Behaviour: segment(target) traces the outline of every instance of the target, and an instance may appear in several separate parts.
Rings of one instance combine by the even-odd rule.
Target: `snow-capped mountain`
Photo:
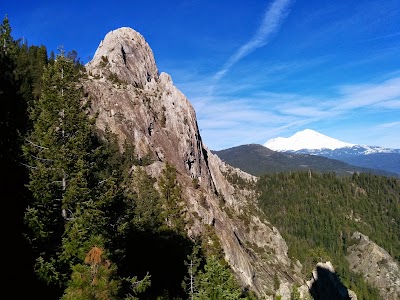
[[[267,141],[264,146],[272,150],[280,152],[289,152],[301,154],[309,154],[322,156],[343,161],[352,165],[363,167],[383,170],[400,174],[400,149],[390,149],[377,146],[359,145],[340,141],[322,134],[310,129],[306,129],[295,134],[288,138],[278,137]]]
[[[264,146],[272,150],[281,152],[282,151],[297,151],[302,149],[317,150],[328,149],[333,150],[339,148],[356,146],[354,144],[346,143],[322,134],[310,129],[306,129],[296,133],[292,136],[288,138],[279,137],[270,140],[265,143]]]

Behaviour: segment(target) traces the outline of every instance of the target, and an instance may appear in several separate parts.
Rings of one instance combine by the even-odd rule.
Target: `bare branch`
[[[98,185],[100,185],[111,179],[113,177],[109,177],[109,178],[103,180],[98,183]]]
[[[31,141],[27,139],[24,139],[34,146],[41,149],[47,149],[49,148],[45,147],[38,145]]]
[[[37,167],[28,165],[21,162],[19,162],[20,164],[30,169],[40,169]]]
[[[30,155],[36,159],[43,161],[54,162],[54,160],[50,159],[40,158],[31,154]]]
[[[69,209],[62,209],[61,214],[64,219],[68,221],[72,220],[76,219],[75,218],[71,210]],[[71,217],[68,216],[68,212],[69,214]]]

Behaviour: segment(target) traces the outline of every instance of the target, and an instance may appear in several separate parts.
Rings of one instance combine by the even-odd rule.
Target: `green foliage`
[[[107,56],[103,56],[101,57],[101,61],[99,65],[99,66],[103,68],[106,67],[109,62],[108,58]]]
[[[4,200],[16,206],[15,221],[24,217],[29,244],[18,242],[14,254],[11,247],[5,257],[18,264],[6,275],[14,282],[30,282],[25,275],[32,272],[23,263],[30,262],[30,250],[34,251],[35,271],[49,289],[54,286],[63,292],[63,299],[170,299],[189,295],[194,299],[255,299],[254,295],[242,293],[225,261],[213,226],[207,226],[201,243],[203,252],[184,236],[185,222],[181,187],[177,179],[177,169],[167,164],[158,183],[159,191],[155,188],[156,179],[147,175],[143,167],[153,162],[149,157],[138,159],[132,145],[127,142],[120,148],[116,137],[107,129],[102,133],[94,131],[94,120],[89,118],[81,101],[82,92],[79,82],[85,71],[75,50],[56,56],[52,52],[48,59],[46,46],[29,46],[25,40],[14,40],[7,16],[0,25],[0,98],[2,105],[0,112],[0,151],[2,167],[8,172],[4,182],[3,195],[13,195],[13,199]],[[338,178],[332,174],[297,173],[281,174],[259,179],[260,202],[269,218],[280,230],[288,241],[290,254],[299,258],[308,271],[320,259],[332,259],[341,278],[348,287],[356,291],[360,299],[378,299],[378,292],[362,281],[362,276],[350,272],[342,254],[351,243],[350,234],[357,229],[389,251],[396,259],[400,259],[399,235],[399,180],[365,174],[355,174],[350,178]],[[252,184],[235,175],[225,174],[230,182],[238,187],[253,188]],[[119,85],[124,83],[112,72],[109,79]],[[167,124],[164,106],[160,121],[162,128]],[[186,270],[185,292],[178,289]],[[201,205],[207,208],[206,198],[202,198]],[[103,56],[101,64],[107,65],[108,59]],[[25,168],[21,169],[22,149]],[[198,182],[194,179],[193,186],[198,188]],[[30,193],[25,193],[25,183]],[[275,288],[280,282],[275,278]],[[221,194],[220,202],[225,203]],[[150,103],[150,98],[142,97]]]
[[[166,123],[167,119],[166,116],[165,111],[163,111],[161,116],[160,123],[162,128],[165,128],[166,127]]]
[[[280,285],[280,281],[278,276],[275,274],[274,275],[273,280],[274,286],[274,290],[278,290]]]
[[[88,118],[80,103],[81,91],[79,84],[79,71],[75,66],[73,61],[60,54],[53,64],[47,65],[43,77],[43,90],[40,98],[34,101],[31,117],[33,128],[27,137],[27,141],[23,148],[25,158],[30,170],[30,180],[28,186],[33,198],[25,215],[25,219],[31,231],[29,237],[32,243],[37,250],[39,261],[44,261],[37,270],[41,275],[59,286],[63,280],[70,272],[69,266],[77,264],[82,257],[84,245],[91,237],[102,233],[107,223],[107,219],[104,214],[104,209],[113,198],[108,191],[114,187],[112,179],[97,189],[98,183],[93,177],[94,167],[95,139],[93,127],[93,121]],[[43,270],[54,270],[60,274],[56,278]]]
[[[212,299],[217,300],[223,299],[230,300],[239,299],[241,296],[241,290],[238,285],[229,268],[225,265],[221,263],[219,259],[214,256],[210,256],[207,260],[204,267],[204,271],[199,272],[196,278],[196,285],[197,291],[193,294],[193,299],[200,300],[208,300]]]
[[[222,260],[224,255],[223,250],[218,237],[216,234],[215,229],[212,225],[205,225],[205,232],[203,233],[201,246],[203,251],[206,256],[213,256],[217,257],[221,260]]]
[[[192,186],[196,189],[198,189],[200,187],[199,180],[197,178],[193,178],[192,181]]]
[[[297,287],[294,285],[293,284],[290,296],[290,300],[299,300],[301,299],[300,294],[300,292],[299,292]]]
[[[181,194],[182,194],[181,187],[177,179],[177,169],[167,162],[165,167],[162,172],[162,175],[159,181],[159,183],[162,201],[162,216],[164,220],[165,225],[176,230],[179,232],[183,233],[185,228],[185,222],[183,214],[182,204],[183,200]]]
[[[151,277],[148,272],[143,279],[139,281],[136,276],[131,278],[129,277],[126,279],[129,283],[131,290],[132,294],[130,293],[126,296],[125,300],[139,300],[139,298],[135,296],[140,294],[143,293],[150,287],[151,283]]]
[[[34,98],[38,98],[41,88],[41,76],[43,72],[43,68],[47,61],[47,54],[45,46],[29,46],[19,40],[14,40],[11,34],[12,30],[8,18],[5,17],[0,27],[0,68],[1,72],[0,81],[0,100],[2,104],[2,108],[0,111],[0,157],[3,163],[2,167],[11,171],[15,170],[22,173],[19,165],[16,161],[20,160],[22,137],[29,128],[28,112]],[[11,174],[16,176],[20,174]]]
[[[161,213],[160,196],[154,185],[154,180],[146,174],[145,170],[141,167],[136,167],[128,179],[127,184],[127,188],[125,192],[124,203],[124,210],[125,212],[120,218],[118,227],[120,232],[124,233],[135,231],[153,230],[159,228],[161,225]]]
[[[181,286],[187,291],[188,299],[194,300],[207,299],[243,299],[254,300],[258,298],[250,291],[243,291],[233,275],[232,271],[224,259],[221,255],[205,255],[200,245],[202,243],[199,241],[192,247],[192,253],[188,255],[185,264],[187,268],[187,273]]]
[[[98,284],[92,284],[92,275],[90,266],[79,264],[72,267],[72,278],[65,293],[61,299],[68,300],[74,300],[79,299],[83,300],[92,299],[115,299],[115,294],[118,287],[118,281],[113,281],[109,282],[106,278],[108,277],[108,272],[112,272],[108,270],[102,265],[99,269],[99,275],[101,279]]]
[[[188,254],[186,261],[185,259],[185,265],[187,268],[187,275],[185,275],[182,285],[183,289],[188,293],[189,299],[193,299],[194,296],[197,291],[196,280],[197,275],[200,269],[200,267],[204,259],[203,255],[200,251],[201,249],[199,245],[195,244],[193,247],[192,252],[189,256]]]
[[[38,277],[49,285],[55,283],[59,283],[57,284],[62,285],[62,282],[66,280],[66,278],[65,274],[60,273],[57,267],[57,263],[58,263],[55,258],[51,257],[50,259],[46,260],[41,256],[40,256],[36,259],[35,268],[35,269],[38,275]]]
[[[85,259],[85,264],[78,264],[72,267],[72,275],[64,294],[61,299],[67,300],[80,299],[84,300],[89,299],[97,300],[98,299],[117,299],[120,283],[116,276],[116,266],[106,259],[103,251],[104,250],[94,245],[88,252]]]
[[[233,172],[225,172],[227,173],[223,173],[223,174],[228,181],[235,186],[240,189],[254,189],[255,187],[255,185],[253,181],[244,179],[237,174]]]
[[[7,14],[4,18],[0,27],[0,39],[1,37],[0,43],[2,55],[7,55],[8,51],[9,52],[13,50],[10,50],[10,46],[13,47],[13,39],[11,35],[11,31],[12,31]]]
[[[126,85],[126,82],[120,79],[117,74],[113,73],[112,71],[108,76],[108,80],[109,80],[113,83],[119,86],[122,85]]]
[[[47,60],[47,54],[45,46],[29,46],[25,40],[12,38],[12,29],[7,15],[0,25],[0,101],[1,105],[0,114],[0,163],[3,174],[2,179],[2,199],[7,205],[7,217],[13,221],[13,226],[5,231],[3,236],[4,240],[14,241],[8,247],[4,248],[3,256],[13,263],[13,267],[8,271],[6,284],[19,281],[29,283],[30,289],[19,290],[19,297],[24,298],[33,296],[41,293],[42,285],[33,274],[32,269],[35,262],[31,255],[31,246],[23,236],[24,228],[23,217],[29,198],[29,192],[25,186],[28,179],[28,173],[26,168],[23,164],[21,145],[23,144],[23,138],[30,126],[28,119],[28,112],[34,98],[38,98],[40,91],[40,85],[43,68]]]

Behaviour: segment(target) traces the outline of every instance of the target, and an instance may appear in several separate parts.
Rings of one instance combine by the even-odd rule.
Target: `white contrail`
[[[288,8],[292,0],[275,0],[267,9],[263,20],[258,30],[252,39],[238,49],[229,59],[225,64],[221,70],[214,75],[214,79],[217,80],[221,78],[228,72],[230,68],[240,60],[252,52],[256,49],[261,47],[265,45],[269,42],[271,36],[278,30],[284,19],[288,13]]]

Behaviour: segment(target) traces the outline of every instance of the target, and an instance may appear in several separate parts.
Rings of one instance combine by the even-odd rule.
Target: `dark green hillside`
[[[333,172],[339,175],[349,175],[355,172],[370,172],[374,174],[388,176],[396,176],[396,174],[374,169],[369,169],[350,165],[341,161],[320,156],[303,154],[296,154],[276,152],[258,144],[249,144],[212,152],[220,157],[224,161],[230,165],[238,168],[253,175],[258,176],[265,174],[269,174],[278,172],[310,170],[321,172]]]
[[[359,295],[373,293],[355,275],[350,273],[345,259],[346,249],[351,244],[350,237],[354,231],[360,231],[389,252],[395,259],[400,260],[400,180],[393,178],[368,174],[355,174],[351,176],[339,177],[331,173],[325,174],[304,171],[261,176],[257,184],[259,193],[259,203],[269,219],[280,231],[289,245],[289,255],[299,259],[309,270],[320,258],[332,260],[345,285],[353,289]],[[371,295],[362,299],[374,299]]]

